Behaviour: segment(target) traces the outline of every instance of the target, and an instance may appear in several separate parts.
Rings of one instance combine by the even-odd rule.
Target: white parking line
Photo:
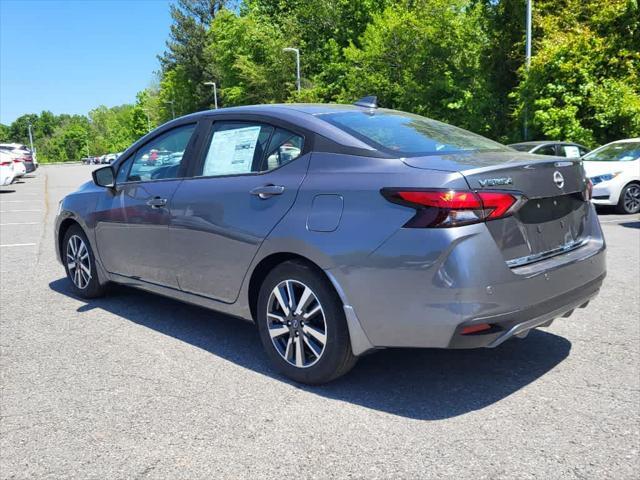
[[[600,220],[600,223],[620,223],[633,221],[637,221],[639,219],[635,218],[630,218],[626,219],[622,219],[606,220]]]
[[[8,244],[0,245],[0,247],[4,248],[5,247],[15,247],[30,246],[34,246],[37,244],[35,243],[23,243],[21,244]]]
[[[18,210],[9,210],[5,211],[5,210],[0,211],[0,213],[5,213],[24,212],[41,212],[41,210],[27,209],[20,209]]]
[[[0,226],[4,226],[23,225],[36,225],[40,223],[38,222],[13,222],[9,223],[0,223]]]

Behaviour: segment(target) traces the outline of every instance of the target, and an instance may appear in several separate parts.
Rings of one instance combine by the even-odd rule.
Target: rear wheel
[[[640,184],[632,183],[625,187],[621,193],[617,209],[619,213],[628,214],[634,214],[640,212]]]
[[[71,282],[74,293],[83,298],[94,298],[100,296],[104,293],[105,288],[98,280],[94,254],[93,253],[89,242],[83,230],[77,225],[73,225],[66,231],[63,243],[63,247],[62,256],[68,278]]]
[[[267,276],[261,287],[258,300],[257,319],[261,340],[268,356],[276,368],[290,378],[298,382],[309,384],[319,384],[328,382],[348,372],[354,366],[357,359],[352,353],[348,329],[340,299],[327,281],[319,272],[303,263],[290,261],[277,266]]]

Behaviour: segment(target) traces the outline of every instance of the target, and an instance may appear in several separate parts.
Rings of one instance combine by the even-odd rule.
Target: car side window
[[[273,135],[269,145],[262,168],[263,171],[273,170],[297,158],[301,155],[303,147],[303,138],[300,136],[286,130],[278,128]]]
[[[532,153],[539,155],[556,155],[555,148],[553,145],[545,145],[540,147],[533,152]]]
[[[181,161],[190,139],[195,131],[196,124],[191,124],[178,127],[158,137],[144,145],[138,150],[133,158],[133,162],[127,177],[127,181],[143,181],[163,179],[177,178]]]
[[[568,158],[577,158],[581,156],[580,150],[578,146],[572,145],[563,145],[561,148],[562,155]]]
[[[202,170],[201,176],[216,176],[233,175],[263,172],[277,168],[300,156],[303,145],[303,137],[273,126],[257,123],[228,121],[215,124],[214,129]]]

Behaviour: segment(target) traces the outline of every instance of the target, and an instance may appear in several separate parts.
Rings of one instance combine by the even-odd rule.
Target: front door
[[[180,258],[177,268],[179,286],[182,290],[230,303],[236,300],[245,274],[261,243],[292,206],[308,167],[309,155],[304,153],[304,139],[302,135],[266,124],[230,121],[219,121],[214,124],[208,145],[204,149],[204,160],[196,176],[184,180],[175,193],[171,206],[170,243],[176,250],[175,256]]]
[[[97,207],[96,230],[96,240],[103,264],[109,272],[165,286],[177,287],[174,259],[170,255],[168,232],[171,200],[182,180],[181,167],[191,158],[191,141],[196,125],[188,124],[171,130],[148,142],[120,166],[117,174],[116,187],[102,197]]]

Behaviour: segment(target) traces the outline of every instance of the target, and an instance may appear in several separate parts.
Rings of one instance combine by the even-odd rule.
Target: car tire
[[[342,303],[336,292],[323,274],[314,268],[299,261],[287,261],[274,268],[263,281],[258,297],[257,316],[257,323],[262,343],[271,362],[281,373],[295,381],[306,384],[319,384],[326,383],[345,374],[355,365],[357,358],[352,352],[349,334]]]
[[[630,183],[624,187],[621,193],[617,207],[618,213],[625,214],[635,214],[640,212],[640,183]]]
[[[94,254],[90,244],[83,230],[77,225],[73,225],[66,232],[63,241],[61,254],[67,275],[71,283],[71,288],[76,295],[82,298],[89,299],[101,296],[105,293],[106,287],[99,282]]]

